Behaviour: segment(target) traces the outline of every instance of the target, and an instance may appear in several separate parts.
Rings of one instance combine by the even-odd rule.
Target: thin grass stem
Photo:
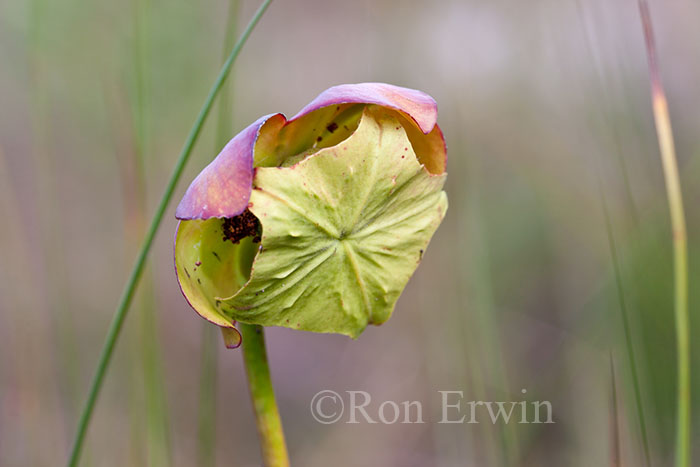
[[[127,282],[112,320],[99,358],[96,372],[93,378],[76,433],[75,440],[68,463],[72,467],[78,464],[85,436],[113,351],[135,291],[142,274],[146,260],[161,222],[186,164],[216,97],[224,83],[234,62],[252,31],[268,7],[272,0],[264,0],[239,39],[221,70],[202,107],[187,138],[155,213],[140,250],[130,276]]]
[[[674,311],[676,331],[677,357],[677,421],[675,466],[680,467],[689,467],[691,463],[690,441],[691,423],[691,366],[688,297],[688,269],[686,224],[683,203],[683,199],[673,136],[667,101],[662,83],[657,61],[654,37],[649,8],[646,0],[639,0],[639,8],[644,32],[650,79],[653,111],[669,206],[674,260]]]

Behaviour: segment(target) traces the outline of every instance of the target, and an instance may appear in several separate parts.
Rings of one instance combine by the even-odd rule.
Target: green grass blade
[[[687,235],[683,198],[672,130],[667,101],[662,83],[656,56],[656,51],[652,26],[648,4],[645,0],[639,0],[639,7],[644,33],[650,78],[653,112],[666,187],[670,216],[674,262],[674,316],[676,328],[677,358],[677,409],[676,458],[675,462],[677,467],[689,467],[691,463],[691,376],[690,331],[688,303],[688,268]]]
[[[110,361],[118,337],[138,283],[141,277],[147,257],[162,219],[205,121],[216,97],[227,77],[234,62],[252,31],[268,7],[272,0],[265,0],[256,12],[224,64],[201,109],[187,138],[151,223],[110,325],[105,342],[100,355],[97,369],[91,384],[88,396],[79,423],[76,433],[75,440],[68,463],[69,466],[77,466],[89,422]]]

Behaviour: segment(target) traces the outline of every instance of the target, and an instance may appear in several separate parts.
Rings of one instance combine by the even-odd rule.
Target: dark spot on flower
[[[202,263],[201,261],[197,261],[195,264],[195,266],[199,267],[199,265],[200,267]]]
[[[404,147],[404,151],[407,151],[408,148],[406,147]]]
[[[343,128],[347,131],[349,131],[349,127],[347,125],[343,125]]]
[[[221,301],[220,300],[216,300],[215,303],[216,307],[219,308],[221,304]]]
[[[221,261],[220,257],[218,255],[215,251],[212,251],[213,256],[218,260]]]
[[[190,278],[190,275],[186,268],[183,268],[188,278]]]
[[[226,218],[222,220],[223,239],[224,241],[228,240],[237,245],[244,237],[253,237],[253,243],[259,243],[261,239],[260,232],[260,224],[257,218],[247,209],[244,212],[237,216],[232,218]]]
[[[423,249],[420,249],[420,254],[419,259],[422,260],[422,258],[424,251]]]
[[[331,133],[333,133],[338,127],[337,123],[333,122],[332,122],[325,128]]]
[[[323,138],[320,136],[318,136],[316,140],[317,142],[321,142]]]
[[[201,284],[201,281],[198,277],[197,280],[198,284],[202,285]]]

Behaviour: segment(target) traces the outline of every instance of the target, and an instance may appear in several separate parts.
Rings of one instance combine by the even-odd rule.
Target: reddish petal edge
[[[447,169],[448,158],[447,143],[441,128],[436,123],[435,127],[435,131],[441,143],[442,147],[442,159],[443,167],[441,173],[444,173]]]
[[[412,119],[424,134],[429,135],[437,123],[437,105],[432,97],[423,92],[384,83],[359,83],[338,85],[325,90],[288,121],[282,114],[270,114],[260,118],[233,138],[209,165],[205,167],[189,186],[176,210],[175,217],[181,220],[206,219],[214,217],[235,217],[247,208],[252,188],[254,149],[262,127],[269,119],[282,118],[281,126],[285,126],[299,118],[321,108],[333,105],[351,103],[380,105],[400,111]]]
[[[270,119],[278,116],[285,119],[282,114],[270,114],[260,118],[238,134],[228,143],[211,163],[202,170],[189,186],[176,210],[175,217],[181,220],[206,219],[214,217],[233,217],[238,215],[247,208],[252,187],[253,173],[253,150],[262,126]]]
[[[289,122],[293,121],[311,112],[327,106],[348,103],[356,103],[375,104],[401,111],[413,119],[424,134],[429,134],[437,122],[437,105],[434,99],[429,95],[420,91],[388,84],[387,83],[371,83],[345,84],[332,87],[324,91],[292,118]]]
[[[178,285],[181,293],[190,307],[201,317],[207,321],[223,329],[223,326],[208,319],[204,316],[200,314],[190,301],[183,289],[177,268],[176,257],[177,239],[180,226],[182,221],[178,221],[175,231],[175,234],[173,244],[173,264]],[[230,336],[227,340],[224,334],[226,348],[233,349],[238,348],[242,342],[242,337],[235,325],[236,321],[232,321],[230,326],[226,327],[230,332],[238,335],[237,345],[236,343],[236,339]]]

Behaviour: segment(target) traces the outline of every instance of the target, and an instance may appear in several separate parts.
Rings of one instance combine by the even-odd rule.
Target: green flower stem
[[[668,106],[658,66],[652,26],[648,4],[645,0],[640,0],[639,5],[644,31],[651,85],[653,111],[666,187],[670,216],[674,257],[674,311],[676,328],[677,358],[677,421],[675,466],[680,467],[689,467],[691,463],[691,366],[690,339],[690,322],[688,306],[688,272],[687,233],[680,179]]]
[[[256,325],[250,325],[239,323],[239,327],[243,340],[243,353],[251,396],[254,409],[261,446],[263,462],[266,467],[284,467],[289,466],[289,462],[285,439],[272,385],[266,353],[263,327]]]
[[[97,369],[92,381],[87,399],[82,412],[68,465],[72,467],[77,466],[90,419],[110,361],[118,337],[138,283],[141,277],[147,257],[165,212],[193,148],[216,97],[227,77],[234,62],[246,41],[272,0],[264,0],[229,55],[208,95],[202,108],[190,132],[153,218],[134,265],[109,328],[105,342],[100,355]]]

